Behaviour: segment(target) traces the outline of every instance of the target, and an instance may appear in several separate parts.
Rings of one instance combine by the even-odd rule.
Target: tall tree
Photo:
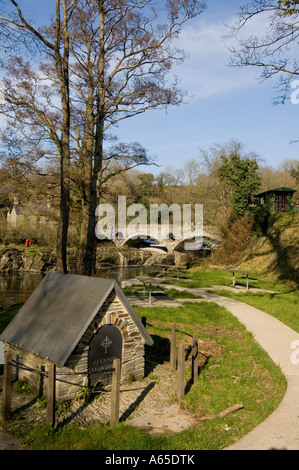
[[[247,156],[243,157],[238,152],[233,152],[228,155],[222,155],[221,157],[222,163],[218,171],[220,181],[231,190],[231,196],[233,209],[232,220],[241,218],[245,215],[250,206],[250,204],[254,202],[254,194],[260,186],[261,179],[258,173],[258,164],[256,158],[248,157]]]
[[[4,95],[5,103],[3,112],[10,117],[16,117],[19,123],[30,122],[39,128],[46,129],[48,135],[55,144],[59,154],[60,162],[60,183],[61,187],[60,210],[57,239],[57,269],[61,272],[67,272],[67,255],[66,251],[69,220],[70,176],[70,106],[69,83],[69,33],[68,26],[75,0],[55,0],[55,7],[56,18],[50,31],[35,28],[32,23],[26,19],[18,3],[14,0],[2,2],[6,7],[13,6],[14,10],[7,16],[0,16],[2,31],[2,38],[5,44],[16,45],[16,41],[26,42],[24,47],[29,48],[32,41],[43,49],[44,55],[51,57],[54,64],[54,69],[58,80],[61,115],[61,125],[59,129],[53,120],[47,116],[47,106],[36,99],[39,91],[30,85],[31,79],[38,80],[36,75],[20,57],[16,58],[14,62],[14,70],[10,67],[10,74],[5,81],[5,91]],[[19,85],[18,90],[13,86],[10,75],[14,75]]]
[[[94,159],[90,174],[89,205],[86,242],[83,269],[85,274],[93,274],[95,267],[95,254],[96,246],[95,227],[96,221],[95,212],[98,202],[98,185],[103,159],[104,139],[111,127],[117,125],[120,121],[142,113],[149,109],[178,105],[182,102],[183,95],[176,82],[168,83],[167,76],[174,63],[180,63],[185,59],[185,54],[173,45],[173,39],[177,37],[183,24],[203,11],[205,7],[204,3],[194,0],[190,1],[172,0],[160,3],[164,9],[158,13],[154,8],[158,4],[149,0],[112,0],[108,1],[100,0],[93,0],[94,9],[93,24],[98,24],[97,34],[93,37],[97,48],[97,79],[95,93],[95,105]],[[164,18],[164,23],[160,24],[158,20],[161,13]]]

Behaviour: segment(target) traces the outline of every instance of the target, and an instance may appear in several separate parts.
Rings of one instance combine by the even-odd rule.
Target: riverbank
[[[139,249],[127,247],[118,248],[109,244],[98,247],[96,268],[100,270],[104,268],[130,266],[181,265],[188,266],[198,258],[197,254],[175,252],[170,254],[161,250],[145,248],[146,249],[139,248]],[[28,249],[21,247],[12,247],[0,248],[0,273],[14,273],[23,272],[44,273],[56,270],[56,254],[54,250],[38,247],[32,247]],[[77,256],[77,249],[69,249],[68,254],[68,266],[69,272],[76,272]]]

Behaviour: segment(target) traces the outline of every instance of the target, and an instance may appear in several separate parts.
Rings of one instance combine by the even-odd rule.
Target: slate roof
[[[280,187],[282,188],[269,189],[271,190],[264,191],[255,195],[257,197],[268,193],[277,192],[286,192],[293,193],[298,192],[295,190],[290,188],[284,187]]]
[[[132,319],[138,328],[146,344],[152,346],[153,340],[126,298],[116,281],[112,279],[105,279],[76,275],[53,273],[48,273],[0,336],[1,341],[33,353],[63,366],[69,357],[110,293],[114,288],[117,296],[129,313]]]

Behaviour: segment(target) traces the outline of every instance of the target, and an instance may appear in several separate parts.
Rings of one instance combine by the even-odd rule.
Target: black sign
[[[106,385],[111,384],[113,363],[115,358],[122,359],[122,336],[118,328],[112,325],[106,325],[101,327],[100,327],[94,335],[90,343],[89,358],[90,386],[94,386],[99,383]]]

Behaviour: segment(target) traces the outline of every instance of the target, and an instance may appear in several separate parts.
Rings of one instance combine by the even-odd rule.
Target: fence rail
[[[11,364],[19,369],[26,370],[31,372],[35,372],[46,377],[48,377],[48,372],[32,368],[17,361],[13,360],[12,359]],[[90,375],[102,372],[102,370],[92,370],[94,371],[68,372],[57,372],[56,370],[56,376],[75,375]],[[114,368],[109,368],[111,369],[105,369],[105,372],[113,372]]]
[[[5,356],[3,388],[2,417],[3,421],[7,421],[11,414],[12,386],[12,367],[33,372],[48,378],[47,412],[46,415],[46,424],[50,426],[55,426],[55,415],[56,381],[64,381],[59,379],[59,375],[90,375],[101,371],[69,372],[57,372],[55,363],[48,361],[48,372],[41,370],[35,369],[20,363],[12,359],[12,355],[9,351]],[[119,417],[119,401],[120,385],[121,367],[119,358],[115,358],[113,362],[113,367],[104,372],[112,372],[111,404],[110,415],[110,425],[112,426],[118,423]]]
[[[146,317],[142,317],[142,322],[145,327],[149,326],[158,330],[163,331],[171,331],[170,348],[170,368],[177,371],[177,399],[180,401],[185,394],[185,356],[186,352],[192,351],[192,372],[191,379],[194,383],[198,378],[198,356],[199,352],[198,345],[198,336],[195,334],[191,334],[181,330],[176,327],[176,324],[173,324],[171,328],[163,328],[155,326],[151,324],[146,321]],[[178,347],[178,356],[176,356],[177,347],[176,344],[176,334],[177,332],[193,338],[193,344],[186,348],[181,343]],[[200,354],[206,356],[204,353],[200,352]]]
[[[2,419],[5,421],[9,419],[11,412],[12,386],[12,367],[36,373],[48,378],[48,393],[46,423],[50,426],[54,426],[55,422],[55,409],[56,381],[65,381],[58,376],[90,375],[100,372],[100,370],[75,372],[57,372],[55,363],[48,361],[48,371],[35,369],[21,363],[12,359],[12,355],[9,351],[5,356],[3,386]],[[198,339],[197,335],[188,333],[177,328],[176,324],[172,324],[171,328],[163,328],[147,323],[146,318],[142,316],[142,322],[145,326],[149,326],[158,330],[171,332],[170,349],[170,368],[177,371],[177,399],[180,401],[185,394],[185,358],[186,352],[192,351],[192,374],[191,379],[194,384],[198,377]],[[119,403],[121,370],[121,363],[120,359],[114,359],[113,363],[113,367],[104,372],[112,372],[111,404],[110,415],[110,425],[113,426],[119,421]],[[181,333],[194,339],[192,344],[186,348],[183,343],[179,344],[177,355],[176,337],[176,333]],[[201,351],[200,354],[205,355]]]

